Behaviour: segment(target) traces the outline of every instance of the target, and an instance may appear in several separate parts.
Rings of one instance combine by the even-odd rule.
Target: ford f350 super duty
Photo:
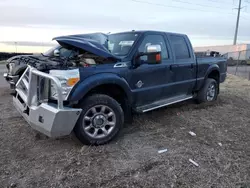
[[[227,68],[226,61],[223,57],[214,57],[196,58],[191,44],[187,35],[155,31],[132,31],[114,34],[108,34],[97,33],[56,37],[57,46],[45,54],[13,57],[7,61],[8,72],[3,75],[15,91],[13,101],[16,108],[33,128],[51,137],[57,137],[67,135],[74,131],[79,140],[86,144],[104,144],[111,140],[117,135],[126,120],[130,120],[133,113],[143,113],[172,104],[191,99],[201,102],[211,102],[216,100],[219,93],[219,84],[225,81]]]

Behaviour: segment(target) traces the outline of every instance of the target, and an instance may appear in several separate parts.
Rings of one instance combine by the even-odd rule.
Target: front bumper
[[[50,137],[57,137],[62,136],[69,135],[73,129],[79,117],[82,110],[77,108],[72,108],[64,106],[62,96],[62,90],[60,81],[55,77],[37,70],[31,67],[28,67],[18,81],[15,89],[17,94],[13,98],[13,103],[15,107],[28,123],[35,129]],[[58,97],[57,104],[45,102],[48,101],[43,94],[46,90],[45,89],[41,90],[41,86],[39,82],[40,78],[44,78],[48,79],[52,82],[54,82],[58,93]]]
[[[41,105],[37,106],[33,106],[27,109],[25,108],[23,104],[18,98],[19,97],[13,97],[13,103],[15,107],[18,111],[31,126],[31,127],[40,132],[50,137],[58,137],[68,135],[71,133],[80,115],[81,111],[81,109],[69,108],[65,107],[62,109],[57,109],[53,104],[43,103]]]

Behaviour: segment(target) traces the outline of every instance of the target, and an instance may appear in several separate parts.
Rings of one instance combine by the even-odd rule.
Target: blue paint
[[[133,44],[132,48],[126,56],[121,56],[118,58],[106,50],[104,46],[90,40],[82,39],[66,39],[63,37],[55,40],[61,42],[76,46],[90,52],[102,57],[111,58],[110,63],[103,64],[92,67],[80,68],[80,81],[75,86],[69,97],[69,101],[77,101],[83,98],[89,91],[98,86],[105,84],[114,84],[121,88],[125,92],[132,107],[135,107],[147,104],[163,99],[184,94],[189,95],[201,89],[206,78],[213,71],[218,71],[220,75],[220,81],[223,82],[226,76],[226,64],[224,59],[220,58],[202,58],[196,59],[191,43],[186,35],[154,31],[141,31],[132,33],[138,33],[138,38]],[[144,63],[139,66],[135,66],[135,57],[138,53],[139,46],[146,36],[157,35],[163,37],[168,53],[168,59],[162,59],[161,63],[155,64],[148,64]],[[188,58],[180,59],[176,59],[176,47],[171,42],[171,36],[178,36],[183,38],[190,54]],[[120,68],[113,68],[116,62],[126,62],[127,66]],[[143,84],[141,88],[137,87],[137,82],[141,80]]]

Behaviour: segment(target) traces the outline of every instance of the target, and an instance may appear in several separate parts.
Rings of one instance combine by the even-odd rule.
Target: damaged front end
[[[17,92],[13,98],[14,105],[19,112],[33,128],[50,137],[56,137],[70,134],[76,123],[81,113],[81,109],[73,108],[71,103],[70,105],[67,100],[70,93],[75,84],[80,80],[79,68],[81,67],[91,66],[108,61],[117,61],[118,59],[108,54],[104,47],[100,47],[95,41],[90,42],[85,40],[69,39],[57,39],[60,46],[66,49],[70,49],[72,52],[70,58],[52,57],[48,57],[44,55],[37,57],[32,56],[20,57],[17,66],[24,65],[27,67],[16,84],[15,92]],[[94,43],[98,46],[93,47]]]
[[[32,127],[37,130],[50,137],[57,137],[67,135],[69,135],[74,127],[77,120],[81,112],[81,109],[75,108],[68,106],[64,105],[64,98],[63,94],[64,92],[62,83],[58,77],[42,72],[30,66],[28,66],[24,73],[18,81],[16,85],[16,94],[13,98],[14,105],[19,112]],[[57,94],[55,102],[51,102],[50,97],[48,94],[50,89],[49,86],[54,84],[54,88]]]

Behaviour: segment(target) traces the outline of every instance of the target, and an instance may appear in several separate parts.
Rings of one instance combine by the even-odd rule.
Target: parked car
[[[130,120],[133,113],[143,113],[172,104],[191,99],[195,99],[199,102],[211,102],[216,100],[219,93],[219,86],[226,78],[227,65],[225,59],[221,57],[196,58],[191,44],[187,35],[155,31],[133,31],[127,32],[105,35],[102,41],[94,39],[95,34],[90,38],[83,35],[65,36],[54,38],[62,48],[69,51],[66,56],[58,55],[58,47],[51,54],[37,57],[27,56],[17,59],[15,65],[27,67],[15,85],[16,94],[13,98],[14,105],[32,127],[48,136],[53,137],[68,135],[73,131],[82,143],[99,145],[107,143],[117,136],[125,121]]]

